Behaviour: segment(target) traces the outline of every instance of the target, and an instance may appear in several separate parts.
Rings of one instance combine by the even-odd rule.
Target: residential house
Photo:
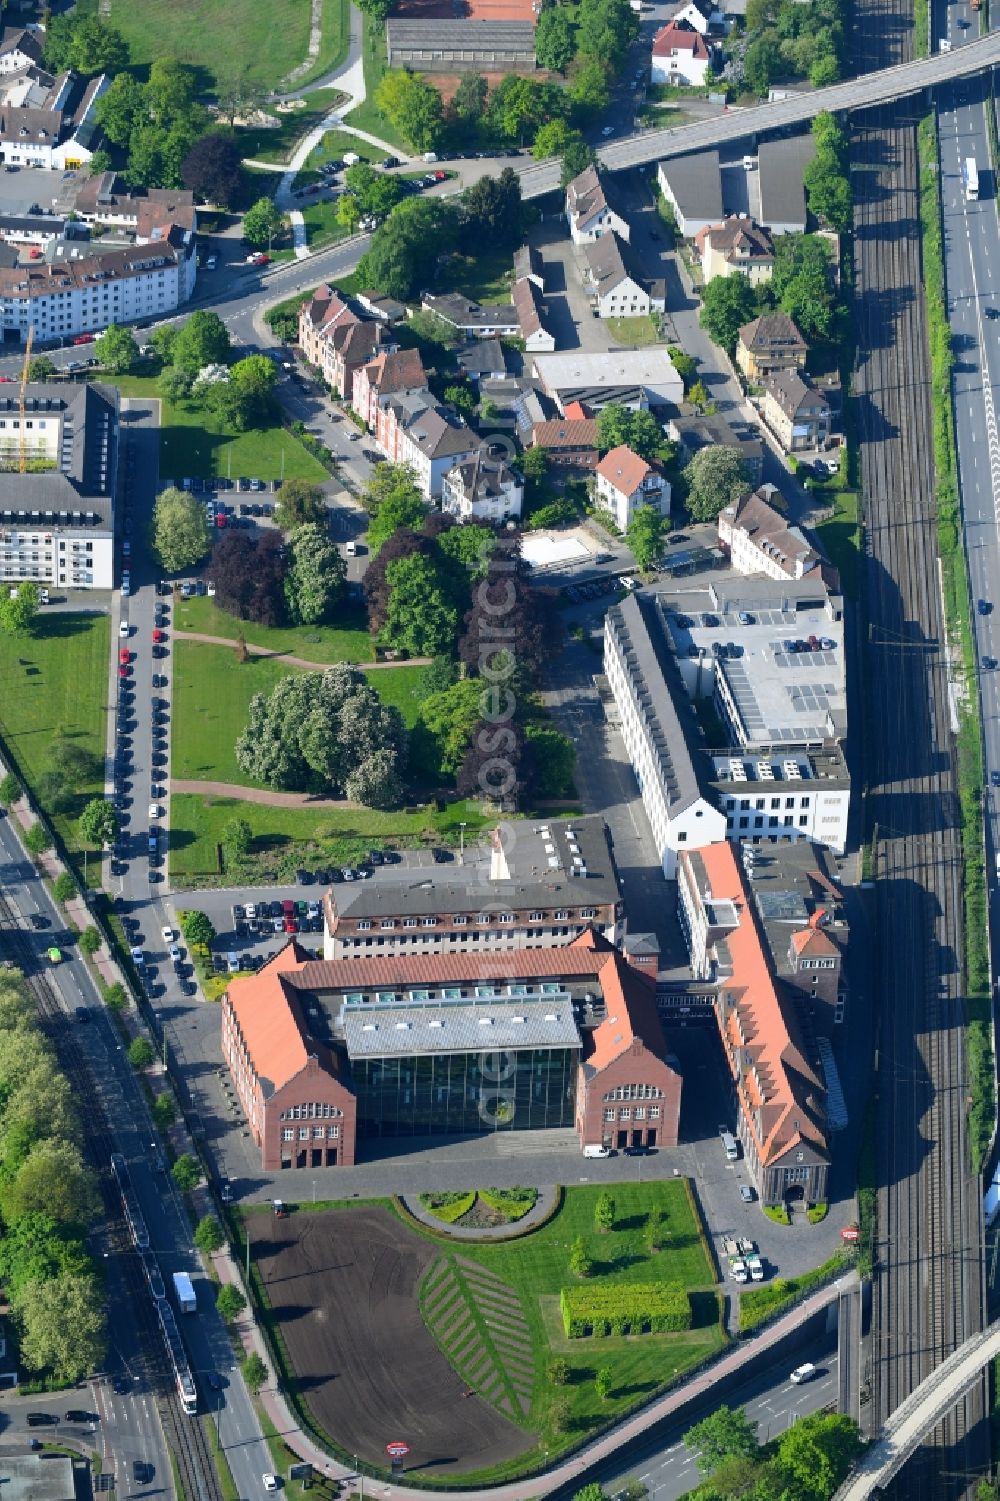
[[[657,180],[663,196],[672,208],[680,235],[686,239],[693,239],[699,231],[721,221],[725,216],[720,158],[717,149],[662,161],[657,166]]]
[[[452,409],[440,405],[433,397],[426,396],[417,409],[408,408],[404,401],[390,400],[386,413],[386,424],[396,422],[395,442],[391,444],[398,461],[409,464],[414,472],[416,483],[428,500],[440,498],[445,474],[453,467],[473,458],[481,448],[481,440]]]
[[[654,39],[651,58],[651,82],[655,85],[671,85],[703,86],[709,78],[712,59],[712,50],[702,34],[688,24],[681,25],[675,20],[662,27]]]
[[[620,531],[625,532],[640,507],[651,506],[662,515],[669,515],[672,488],[662,475],[626,445],[621,445],[607,452],[596,467],[596,494],[598,503],[610,512]]]
[[[69,71],[56,78],[38,105],[22,106],[7,104],[0,106],[0,157],[6,164],[55,170],[76,170],[89,162],[101,139],[95,115],[97,101],[111,83],[104,74],[86,81]]]
[[[539,291],[544,292],[544,266],[540,251],[535,247],[525,244],[516,251],[514,257],[514,278],[515,282],[526,279],[532,281]]]
[[[789,524],[788,519],[772,506],[765,495],[754,490],[723,510],[717,519],[719,543],[735,572],[747,575],[762,574],[774,579],[800,578],[820,567],[821,560],[798,527]]]
[[[649,282],[643,275],[636,257],[628,244],[613,231],[583,247],[587,265],[586,278],[588,287],[592,292],[597,310],[602,318],[646,316],[653,310],[665,311],[665,287],[663,281]]]
[[[354,373],[378,354],[397,351],[398,344],[379,322],[364,320],[329,286],[322,286],[299,311],[299,345],[306,360],[320,370],[325,381],[343,400],[352,394]]]
[[[469,459],[457,464],[443,475],[441,502],[442,511],[460,520],[499,524],[521,515],[524,495],[524,479],[502,458],[493,456],[482,447]]]
[[[371,430],[375,431],[379,412],[393,396],[406,392],[427,391],[427,381],[418,350],[406,349],[382,353],[354,372],[352,386],[352,407]]]
[[[134,233],[137,243],[146,243],[160,237],[166,226],[175,225],[194,232],[197,228],[197,213],[192,192],[182,189],[150,188],[132,192],[114,171],[86,178],[80,185],[73,200],[73,212],[88,225],[99,225]]]
[[[827,397],[805,376],[797,370],[782,370],[769,375],[764,382],[764,396],[761,413],[764,422],[776,437],[786,453],[810,452],[826,447],[831,435],[831,409]]]
[[[710,446],[731,448],[738,453],[746,469],[749,485],[755,488],[763,482],[764,447],[755,430],[735,430],[721,413],[671,416],[666,423],[666,433],[671,442],[681,443],[690,455]]]
[[[720,843],[708,848],[681,852],[678,875],[678,916],[695,965],[708,963],[717,988],[716,1017],[737,1108],[737,1132],[750,1173],[764,1206],[774,1207],[793,1200],[826,1203],[830,1164],[824,1084],[804,1045],[794,1004],[781,997],[755,917],[752,900],[732,844]]]
[[[551,352],[556,349],[556,339],[543,322],[544,311],[538,286],[533,278],[525,278],[515,282],[512,292],[512,298],[520,335],[528,353]]]
[[[674,24],[690,27],[704,37],[713,32],[723,32],[726,28],[726,16],[712,0],[686,0],[672,18]]]
[[[587,168],[568,184],[565,196],[565,212],[573,243],[577,245],[589,243],[612,231],[628,242],[630,236],[630,227],[622,212],[615,207],[616,193],[609,178],[600,177],[594,165]]]
[[[772,279],[774,264],[774,247],[769,235],[764,229],[745,216],[731,216],[720,223],[702,228],[694,238],[700,256],[704,281],[708,283],[716,277],[736,274],[745,275],[754,287]]]
[[[4,28],[0,35],[0,74],[12,74],[43,63],[43,45],[42,38],[36,30],[13,26]]]
[[[545,448],[551,464],[568,469],[582,471],[592,471],[596,469],[598,458],[598,432],[596,418],[562,419],[538,421],[533,424],[529,446]]]
[[[484,338],[498,336],[517,336],[520,327],[514,305],[482,305],[457,293],[446,294],[437,296],[425,293],[422,299],[422,306],[424,310],[435,314],[448,324],[469,337]]]
[[[779,311],[761,315],[740,328],[736,349],[736,364],[749,382],[759,382],[768,375],[780,370],[804,369],[808,347],[797,327],[787,314]]]
[[[455,353],[457,363],[467,378],[477,385],[480,381],[506,377],[507,372],[507,361],[504,347],[498,338],[472,340]]]

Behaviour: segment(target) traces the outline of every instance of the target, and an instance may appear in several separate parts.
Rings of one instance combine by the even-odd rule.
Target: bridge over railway
[[[858,1466],[837,1492],[834,1501],[864,1501],[890,1482],[922,1442],[981,1378],[983,1370],[1000,1352],[1000,1320],[962,1344],[922,1382],[891,1415]]]
[[[820,111],[845,112],[867,109],[934,88],[945,82],[971,77],[1000,64],[1000,31],[995,31],[946,52],[894,66],[824,88],[670,129],[650,130],[599,147],[597,154],[602,165],[613,172],[730,143],[808,122]],[[536,198],[559,188],[560,162],[555,158],[520,171],[523,198]]]

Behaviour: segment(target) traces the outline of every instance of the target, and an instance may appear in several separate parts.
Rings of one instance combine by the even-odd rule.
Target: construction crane
[[[33,323],[29,323],[20,383],[19,410],[19,473],[24,474],[27,468],[26,411],[26,395],[33,342],[34,327]]]

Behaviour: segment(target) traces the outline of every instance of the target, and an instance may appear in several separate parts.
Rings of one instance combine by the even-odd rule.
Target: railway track
[[[57,1051],[61,1066],[88,1108],[81,1112],[82,1146],[98,1176],[106,1225],[131,1317],[140,1336],[140,1378],[153,1395],[167,1447],[175,1463],[179,1488],[178,1501],[223,1501],[212,1452],[200,1421],[185,1414],[173,1383],[153,1305],[139,1259],[127,1233],[122,1213],[120,1195],[109,1171],[110,1156],[118,1147],[109,1125],[109,1113],[99,1081],[94,1078],[75,1039],[52,976],[39,959],[6,895],[0,890],[0,955],[23,972],[45,1029]],[[124,1477],[119,1477],[119,1490],[125,1490]]]
[[[858,118],[853,138],[858,359],[855,382],[866,515],[868,639],[867,652],[869,809],[876,840],[875,988],[879,1000],[877,1094],[878,1226],[872,1323],[873,1429],[963,1340],[982,1326],[983,1277],[978,1183],[971,1171],[965,1132],[966,1078],[961,981],[962,929],[960,827],[939,593],[928,347],[922,293],[916,115],[912,104],[887,107]],[[988,1462],[984,1391],[980,1386],[943,1422],[894,1483],[893,1494],[909,1501],[941,1501],[968,1496]],[[856,46],[870,68],[905,60],[911,45],[906,19],[885,0],[857,0]]]

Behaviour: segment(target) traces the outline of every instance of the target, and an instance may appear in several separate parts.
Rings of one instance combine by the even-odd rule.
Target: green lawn
[[[510,303],[513,269],[513,252],[508,248],[486,248],[477,256],[450,258],[447,269],[438,276],[439,283],[480,303]]]
[[[621,345],[640,347],[656,343],[658,335],[656,324],[651,316],[636,316],[609,319],[605,320],[606,327],[613,338]]]
[[[315,249],[322,245],[330,245],[348,237],[351,232],[339,221],[337,213],[338,205],[337,200],[302,200],[301,207],[306,234],[307,244]]]
[[[235,650],[180,640],[175,645],[172,762],[172,775],[177,778],[220,781],[245,785],[263,785],[249,780],[236,763],[232,745],[245,726],[251,697],[257,692],[269,692],[279,680],[299,670],[272,658],[250,657],[244,664],[237,661]],[[419,701],[418,688],[424,669],[412,666],[373,671],[369,679],[387,702],[398,707],[408,725],[415,723]]]
[[[57,733],[75,739],[103,762],[106,750],[106,726],[110,639],[110,626],[107,614],[41,613],[32,637],[16,638],[0,634],[0,732],[16,760],[18,769],[30,787],[45,767],[49,743]],[[78,837],[75,819],[88,799],[104,791],[103,775],[81,788],[75,808],[52,816],[59,832],[71,852],[82,852],[84,845]],[[93,879],[100,875],[96,860],[87,872]]]
[[[651,1184],[614,1184],[610,1190],[616,1204],[616,1229],[604,1235],[594,1225],[594,1207],[602,1190],[596,1187],[567,1188],[560,1212],[538,1231],[505,1244],[463,1243],[458,1249],[462,1257],[480,1263],[520,1296],[534,1355],[534,1382],[528,1426],[542,1436],[534,1455],[522,1455],[513,1465],[462,1478],[463,1485],[500,1478],[508,1470],[524,1471],[544,1448],[553,1456],[649,1397],[688,1367],[709,1355],[723,1343],[714,1271],[706,1255],[686,1180]],[[614,1282],[642,1281],[679,1283],[694,1294],[694,1327],[688,1333],[570,1340],[564,1334],[559,1305],[559,1290],[575,1281],[567,1269],[570,1249],[577,1236],[582,1236],[594,1261],[594,1278]],[[654,1204],[661,1208],[664,1228],[661,1249],[650,1255],[644,1241],[645,1218]],[[547,1417],[554,1397],[567,1396],[573,1412],[566,1433],[551,1432]],[[566,1358],[572,1375],[566,1387],[556,1388],[547,1379],[547,1364],[554,1355]],[[600,1400],[592,1382],[598,1366],[611,1366],[616,1384],[609,1401]],[[454,1243],[442,1242],[444,1259],[454,1260]]]
[[[270,7],[258,5],[257,0],[141,0],[109,0],[106,18],[127,40],[132,64],[143,68],[160,57],[172,57],[198,67],[204,89],[211,93],[220,78],[231,72],[243,74],[267,89],[277,89],[289,73],[307,57],[310,20],[310,0],[282,0],[279,19]]]
[[[275,126],[239,127],[236,133],[241,152],[244,157],[279,164],[287,162],[299,140],[322,121],[343,95],[336,88],[311,91],[305,108],[284,112],[267,109],[275,122]]]
[[[366,99],[344,117],[347,123],[395,146],[408,153],[410,149],[396,130],[377,108],[374,102],[374,92],[387,67],[386,41],[384,24],[377,21],[372,22],[366,12],[363,18],[363,59],[366,90]]]
[[[365,627],[365,618],[362,612],[346,620],[343,627],[328,626],[273,628],[242,621],[218,607],[213,600],[205,596],[195,596],[185,601],[177,594],[173,605],[175,629],[205,634],[234,641],[242,634],[248,643],[277,652],[285,652],[319,664],[341,661],[358,662],[374,660],[375,650]]]
[[[318,80],[341,65],[346,58],[349,40],[349,0],[323,0],[320,49],[317,58],[306,73],[296,80],[296,88],[304,88],[314,80]]]
[[[161,396],[160,473],[163,479],[184,477],[249,476],[267,481],[297,476],[321,484],[329,478],[327,471],[309,454],[295,436],[276,423],[264,429],[235,434],[219,416],[200,407],[167,403]],[[158,396],[158,382],[154,377],[119,377],[116,383],[124,396]]]
[[[459,847],[461,822],[466,823],[466,839],[495,823],[495,818],[484,817],[477,802],[454,802],[439,812],[431,806],[412,811],[286,809],[229,798],[176,794],[171,797],[170,878],[184,885],[219,885],[217,850],[227,823],[236,817],[248,822],[255,840],[246,871],[251,884],[285,883],[297,868],[358,863],[371,847],[414,847],[424,843]]]
[[[834,506],[834,516],[815,527],[822,548],[840,573],[843,588],[848,597],[856,600],[860,594],[862,578],[862,566],[858,495],[853,491],[835,489],[829,492],[824,487],[816,486],[813,491],[822,502]]]

